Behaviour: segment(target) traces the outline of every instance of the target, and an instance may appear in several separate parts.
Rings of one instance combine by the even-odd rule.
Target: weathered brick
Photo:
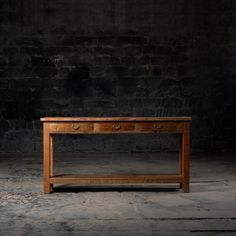
[[[94,81],[95,88],[96,90],[96,96],[99,97],[104,97],[109,96],[113,97],[116,96],[116,84],[112,81],[106,78],[99,78],[97,77]]]
[[[105,46],[107,47],[103,47],[99,46],[101,47],[96,47],[92,50],[94,50],[94,53],[98,54],[114,56],[115,54],[115,48],[110,46],[109,47]]]
[[[106,72],[108,76],[109,74],[109,73],[114,75],[120,78],[121,77],[125,77],[127,75],[129,67],[127,65],[123,64],[119,65],[115,65],[106,67]]]
[[[82,43],[82,45],[87,44],[91,45],[95,44],[95,46],[98,42],[98,38],[93,36],[78,36],[80,37],[75,37],[75,39],[74,39],[76,43],[77,44],[81,45]]]
[[[49,66],[54,65],[51,61],[50,58],[46,58],[41,56],[31,56],[31,60],[32,66],[36,66],[38,67],[43,66],[41,67],[45,66]]]
[[[115,105],[114,101],[108,100],[85,100],[84,106],[91,109],[99,107],[102,107],[103,109],[110,108],[114,108],[115,106]]]
[[[7,62],[6,58],[2,57],[1,55],[0,57],[0,67],[3,67],[7,65]]]
[[[143,52],[144,54],[157,55],[157,46],[152,45],[148,45],[143,48]]]
[[[109,56],[101,55],[94,58],[94,63],[97,65],[120,65],[120,61],[119,58],[113,56]]]
[[[44,77],[48,78],[53,77],[57,75],[57,69],[55,67],[49,66],[36,66],[38,67],[33,67],[31,68],[33,73],[31,74],[33,75],[41,77]]]
[[[100,36],[102,37],[98,37],[98,44],[101,45],[113,45],[115,42],[115,37],[113,36]]]
[[[147,43],[147,39],[145,37],[135,36],[119,36],[116,41],[118,45],[129,45],[127,44],[134,45],[142,45]]]
[[[141,56],[143,52],[143,47],[139,46],[131,45],[133,46],[128,45],[130,46],[125,46],[120,48],[120,49],[123,54],[123,56],[132,56],[134,57]]]
[[[161,67],[159,66],[153,66],[151,67],[153,76],[160,76],[162,74]]]
[[[0,78],[3,77],[3,78],[7,76],[7,73],[8,69],[6,68],[0,68]]]
[[[152,69],[148,67],[150,66],[143,65],[145,66],[141,66],[133,67],[129,68],[128,73],[131,76],[135,76],[133,77],[138,76],[136,77],[141,76],[149,75],[149,74],[151,70]]]
[[[8,80],[4,79],[0,79],[0,88],[3,89],[7,89],[9,87],[9,83]],[[0,91],[1,91],[1,90],[0,89]]]
[[[23,54],[30,54],[28,55],[37,54],[42,54],[43,52],[43,48],[32,46],[24,46],[20,48],[20,53]]]
[[[125,57],[121,57],[121,64],[128,66],[132,66],[137,64],[137,60],[138,60],[136,57],[132,56],[123,56]]]
[[[137,57],[137,64],[149,65],[150,63],[150,56],[146,55],[145,56]]]

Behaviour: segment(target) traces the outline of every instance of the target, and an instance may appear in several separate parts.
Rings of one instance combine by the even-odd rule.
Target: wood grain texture
[[[190,117],[44,117],[39,120],[46,122],[47,121],[51,122],[54,121],[58,122],[62,121],[66,122],[77,121],[87,121],[91,122],[98,121],[96,122],[105,121],[107,122],[112,121],[110,122],[115,121],[164,121],[162,122],[168,121],[172,121],[176,122],[181,121],[190,121],[193,119]]]
[[[94,124],[91,122],[49,122],[50,126],[50,132],[53,133],[88,133],[93,131],[94,129]]]
[[[182,185],[184,193],[185,192],[189,192],[189,152],[190,146],[189,148],[190,143],[189,126],[189,124],[185,124],[185,128],[183,133],[182,136],[182,167],[183,181]]]
[[[67,184],[71,183],[78,184],[120,184],[141,183],[178,183],[182,182],[182,176],[181,176],[177,174],[80,174],[76,175],[70,174],[66,174],[68,175],[61,175],[55,176],[50,179],[50,182],[54,184],[58,183],[63,184]]]
[[[49,124],[50,133],[54,134],[59,133],[66,133],[71,134],[90,133],[90,134],[94,133],[98,134],[113,133],[183,133],[184,129],[184,122],[178,122],[164,121],[166,122],[154,121],[145,122],[141,121],[111,121],[107,122],[103,121],[97,122],[98,121],[91,122],[83,121],[85,122],[79,121],[75,121],[71,122],[67,121],[61,121],[59,122],[54,121],[50,122],[44,122]]]
[[[49,137],[50,145],[50,177],[53,176],[53,138],[51,134],[50,135],[50,139]]]
[[[182,161],[183,157],[183,152],[182,148],[183,142],[183,134],[182,132],[179,138],[179,171],[180,175],[183,175],[183,170],[184,172],[183,166],[184,168],[183,163],[183,159]],[[181,181],[180,186],[181,190],[183,186],[183,185]]]
[[[44,172],[44,193],[50,193],[52,190],[52,186],[50,183],[50,175],[52,171],[51,154],[50,134],[49,129],[49,125],[46,123],[44,123],[43,128],[43,148],[44,164],[43,168]]]

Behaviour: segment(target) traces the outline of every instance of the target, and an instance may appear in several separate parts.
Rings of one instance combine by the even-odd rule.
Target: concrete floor
[[[125,187],[117,186],[110,188],[103,186],[80,187],[76,186],[58,186],[53,194],[42,194],[42,155],[0,154],[0,235],[108,235],[191,235],[195,236],[210,235],[236,235],[236,157],[232,155],[217,156],[197,155],[191,155],[191,193],[182,193],[175,184],[165,185]],[[166,154],[159,153],[155,154],[56,154],[55,173],[84,172],[139,172],[174,171],[177,167],[177,154],[173,153]]]

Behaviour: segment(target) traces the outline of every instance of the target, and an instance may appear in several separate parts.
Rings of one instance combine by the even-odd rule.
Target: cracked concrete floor
[[[0,235],[95,235],[191,235],[195,236],[204,235],[236,235],[236,159],[234,155],[191,155],[191,178],[190,193],[182,193],[175,184],[166,185],[122,186],[57,186],[53,194],[42,194],[42,154],[25,155],[20,154],[0,154]],[[61,173],[78,172],[82,173],[119,172],[169,172],[177,169],[177,153],[157,153],[155,154],[55,154],[55,173]]]

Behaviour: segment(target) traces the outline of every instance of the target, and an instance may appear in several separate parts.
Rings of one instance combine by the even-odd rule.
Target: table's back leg
[[[180,137],[179,150],[179,174],[182,175],[183,175],[183,162],[182,158],[183,160],[182,155],[183,155],[182,152],[183,147],[182,149],[183,142],[182,139],[183,139],[183,135],[181,133]],[[183,186],[182,181],[180,184],[180,188],[184,187]]]
[[[182,155],[182,165],[181,170],[182,168],[183,182],[183,191],[185,192],[189,192],[189,147],[190,143],[189,138],[189,124],[185,124],[184,131],[182,135],[182,143],[181,147]]]
[[[49,127],[47,123],[44,123],[43,128],[43,158],[44,162],[43,166],[44,172],[44,193],[51,193],[52,191],[52,186],[50,183],[50,178],[52,171],[52,165],[51,161],[52,157],[51,148],[52,139],[50,136]]]
[[[50,141],[49,139],[50,143],[50,177],[54,176],[53,175],[53,138],[51,134],[50,137]]]

